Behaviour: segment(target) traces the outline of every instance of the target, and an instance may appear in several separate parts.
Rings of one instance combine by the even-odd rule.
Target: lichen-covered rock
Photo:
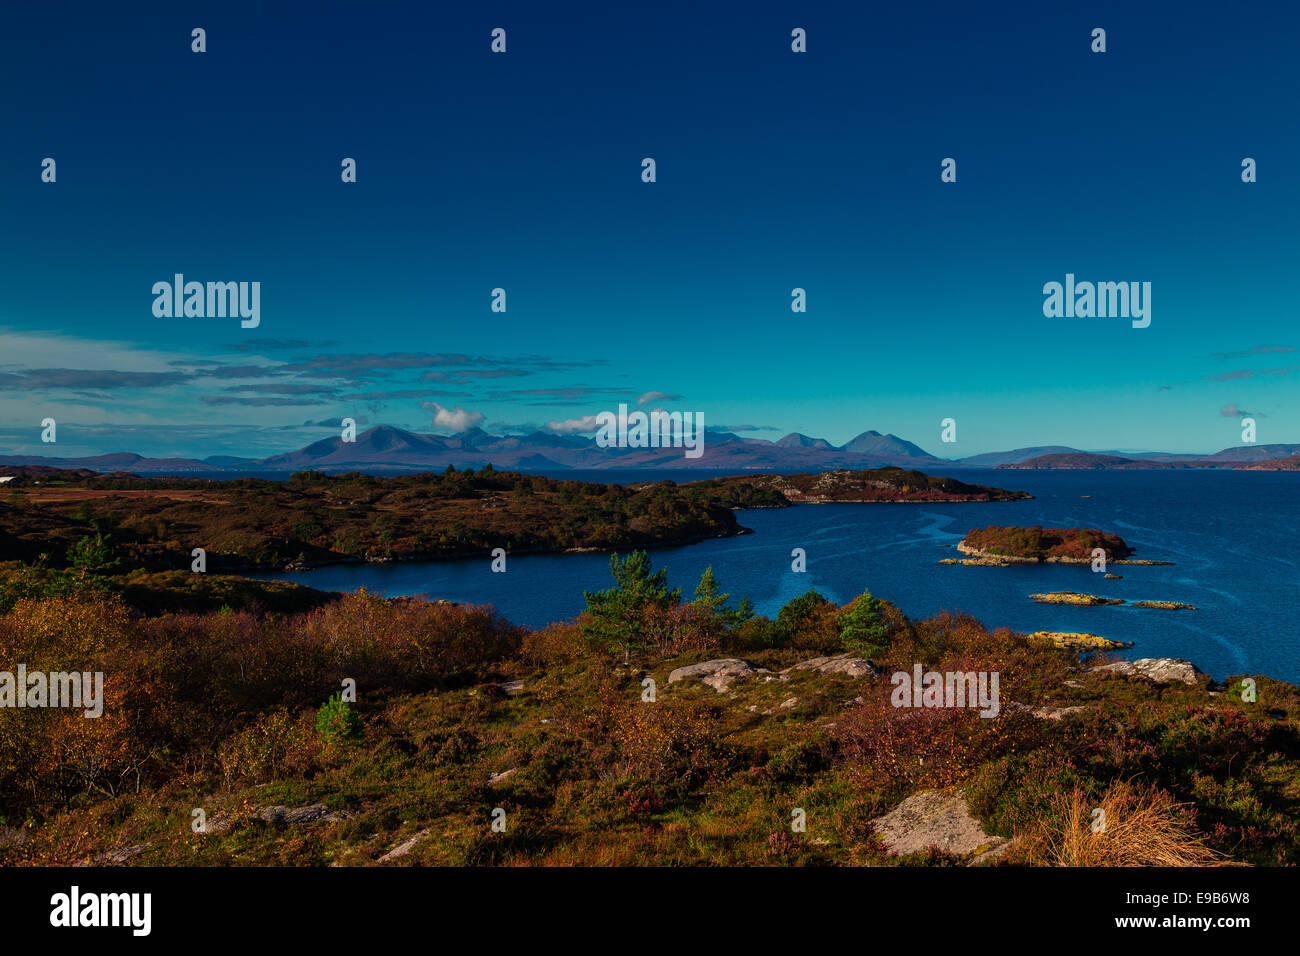
[[[979,822],[970,812],[965,799],[961,794],[925,791],[910,796],[889,813],[872,821],[870,825],[889,854],[900,855],[921,852],[931,847],[959,856],[992,849],[1006,842],[1006,838],[987,834]]]
[[[878,672],[870,662],[860,657],[851,657],[847,652],[838,655],[819,657],[798,663],[784,672],[814,669],[824,674],[843,674],[854,678],[870,676],[875,676]]]
[[[293,808],[285,806],[276,806],[264,808],[257,814],[264,822],[277,826],[294,825],[318,822],[336,822],[347,818],[348,814],[340,812],[332,812],[322,804],[313,804],[308,806]]]
[[[668,682],[672,684],[682,680],[699,679],[719,693],[725,692],[735,680],[751,677],[757,674],[766,674],[771,672],[763,668],[756,668],[747,662],[739,659],[717,659],[678,668],[670,672]]]
[[[1086,706],[1078,705],[1061,707],[1048,705],[1032,706],[1012,701],[1008,705],[1008,709],[1030,713],[1033,716],[1043,719],[1059,720],[1068,715],[1086,710]]]
[[[1129,678],[1145,679],[1158,684],[1166,684],[1180,682],[1193,685],[1198,684],[1202,673],[1189,661],[1166,658],[1153,659],[1145,658],[1129,661],[1121,661],[1090,668],[1093,672],[1110,673]]]
[[[410,853],[418,843],[422,839],[430,832],[426,829],[420,831],[405,841],[395,846],[387,852],[378,858],[378,862],[385,863],[402,857]]]

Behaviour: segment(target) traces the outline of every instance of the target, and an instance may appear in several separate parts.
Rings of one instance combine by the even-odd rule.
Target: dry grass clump
[[[1099,800],[1091,799],[1079,787],[1059,795],[1048,810],[1020,835],[1020,851],[1027,861],[1044,865],[1078,867],[1165,866],[1177,867],[1226,865],[1227,858],[1206,846],[1181,806],[1165,791],[1138,787],[1126,782],[1113,783]],[[1105,824],[1094,833],[1094,821]],[[1095,816],[1097,808],[1104,812],[1104,817]]]

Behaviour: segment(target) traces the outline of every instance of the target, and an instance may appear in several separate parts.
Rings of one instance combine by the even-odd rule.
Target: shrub
[[[723,755],[717,740],[718,713],[710,706],[694,703],[672,702],[652,705],[623,703],[614,710],[612,736],[618,764],[624,778],[691,786],[699,784],[716,775],[721,769]]]
[[[850,710],[837,724],[835,732],[845,755],[849,757],[856,773],[868,783],[888,779],[916,786],[945,787],[964,782],[983,764],[1008,753],[1033,747],[1045,732],[1037,718],[1021,712],[1004,710],[995,718],[985,718],[971,707],[937,708],[894,708],[889,685],[880,685],[864,693],[865,702]]]
[[[545,668],[569,664],[579,659],[585,651],[583,636],[578,628],[568,623],[553,623],[541,629],[526,631],[521,639],[520,655],[526,662],[536,667]]]
[[[97,532],[94,536],[83,536],[76,544],[69,548],[66,554],[67,560],[74,569],[84,569],[93,571],[106,569],[109,564],[111,555],[111,549],[107,540],[101,533]]]
[[[839,628],[836,620],[839,610],[837,606],[815,590],[811,589],[804,594],[793,599],[779,610],[775,623],[776,636],[780,644],[802,650],[838,651],[840,643]]]
[[[303,723],[294,719],[283,709],[276,709],[260,717],[247,727],[224,742],[219,749],[219,761],[227,784],[241,780],[263,782],[280,778],[309,768],[319,747],[314,738],[305,732]]]
[[[338,694],[332,696],[317,712],[316,729],[320,737],[329,745],[343,740],[359,737],[363,730],[362,720]]]

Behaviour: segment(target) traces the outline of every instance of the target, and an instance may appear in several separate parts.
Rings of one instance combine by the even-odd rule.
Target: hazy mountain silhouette
[[[182,458],[149,458],[126,452],[74,458],[27,455],[0,456],[0,467],[33,465],[110,472],[219,474],[224,471],[407,471],[484,466],[532,471],[571,469],[699,469],[741,472],[758,470],[791,472],[870,468],[893,465],[924,470],[997,467],[1062,468],[1224,467],[1300,455],[1300,443],[1232,447],[1204,456],[1154,452],[1146,453],[1087,452],[1065,446],[1040,446],[981,454],[962,459],[942,459],[895,435],[868,429],[841,446],[797,432],[772,441],[724,432],[706,432],[702,457],[686,458],[682,448],[601,448],[592,437],[537,431],[529,434],[497,436],[477,427],[455,435],[422,434],[387,425],[375,425],[346,443],[337,434],[292,451],[260,459],[214,455],[202,460]]]

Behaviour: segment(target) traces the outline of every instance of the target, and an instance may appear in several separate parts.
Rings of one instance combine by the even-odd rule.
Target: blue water
[[[992,628],[1084,631],[1136,643],[1127,656],[1184,658],[1217,677],[1258,672],[1300,684],[1300,628],[1294,611],[1300,590],[1300,473],[1209,471],[959,471],[962,480],[1028,491],[1035,499],[1007,503],[822,505],[738,512],[739,520],[755,534],[654,551],[653,559],[689,597],[705,565],[712,565],[725,591],[750,596],[759,612],[773,617],[783,603],[811,588],[844,603],[866,588],[917,618],[945,609],[970,613]],[[388,595],[420,594],[462,602],[494,604],[510,620],[533,626],[571,617],[583,608],[582,592],[610,585],[608,554],[510,556],[507,574],[491,573],[489,559],[373,566],[338,566],[267,576],[329,590],[352,590],[361,586]],[[1118,533],[1137,551],[1136,558],[1174,561],[1168,567],[1114,566],[1122,580],[1107,580],[1085,567],[1052,565],[992,568],[937,564],[971,528],[991,525],[1091,526]],[[1179,601],[1196,605],[1197,611],[1043,605],[1028,599],[1030,592],[1076,590],[1112,597]],[[807,571],[792,572],[790,551],[797,546],[807,551]]]

